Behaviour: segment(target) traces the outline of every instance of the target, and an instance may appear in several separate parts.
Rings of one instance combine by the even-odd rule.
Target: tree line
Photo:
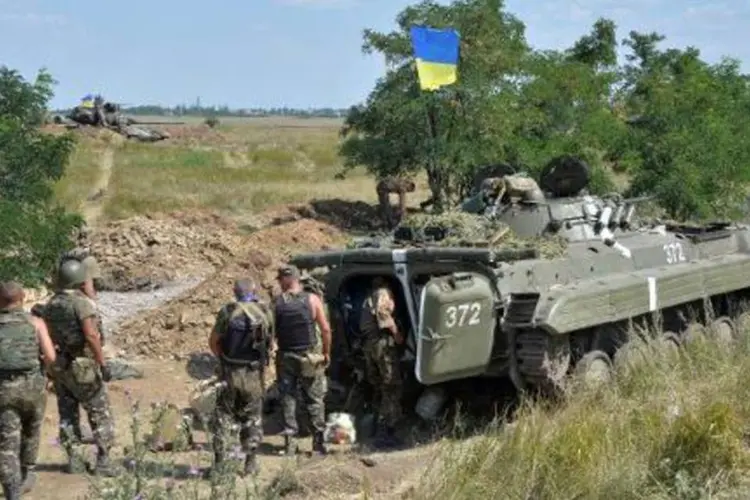
[[[410,175],[426,170],[435,199],[444,208],[479,166],[502,162],[535,174],[554,156],[568,154],[579,156],[593,167],[595,192],[614,191],[613,175],[629,179],[628,196],[653,195],[672,217],[700,219],[733,216],[745,198],[750,177],[750,137],[748,76],[741,73],[738,60],[727,58],[713,65],[702,59],[698,48],[664,48],[664,35],[632,31],[619,41],[615,22],[601,18],[570,47],[559,50],[542,50],[529,46],[522,21],[506,10],[502,0],[458,0],[446,6],[428,0],[404,9],[397,17],[397,29],[388,33],[365,30],[363,51],[383,55],[389,68],[362,105],[353,107],[346,116],[341,152],[349,169],[364,164],[375,175]],[[458,83],[435,93],[420,91],[408,33],[412,24],[457,28],[461,37]],[[624,61],[618,61],[617,50],[621,45],[628,52]]]
[[[226,105],[222,106],[180,105],[171,107],[155,105],[138,105],[134,106],[122,106],[121,111],[126,114],[136,116],[160,116],[221,118],[226,117],[274,117],[319,118],[343,118],[349,110],[336,108],[313,108],[305,109],[286,107],[263,108],[259,107],[251,108],[234,109]],[[55,110],[54,114],[65,114],[71,110]]]

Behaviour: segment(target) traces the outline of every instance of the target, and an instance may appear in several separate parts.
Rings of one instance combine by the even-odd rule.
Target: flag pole
[[[433,195],[431,199],[422,204],[423,208],[431,203],[439,212],[444,209],[446,191],[444,174],[438,166],[438,139],[437,106],[436,97],[432,92],[456,82],[459,53],[459,34],[451,28],[445,29],[438,29],[425,26],[413,25],[411,29],[411,35],[419,83],[422,90],[430,91],[426,105],[427,132],[431,142],[428,158],[428,178]]]

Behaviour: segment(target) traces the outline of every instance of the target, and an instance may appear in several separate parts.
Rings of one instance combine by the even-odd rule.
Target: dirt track
[[[115,149],[124,143],[124,137],[113,134],[105,136],[108,141],[107,145],[100,155],[98,178],[90,191],[87,199],[81,211],[82,216],[89,226],[93,226],[101,215],[103,210],[103,199],[107,194],[114,167]]]

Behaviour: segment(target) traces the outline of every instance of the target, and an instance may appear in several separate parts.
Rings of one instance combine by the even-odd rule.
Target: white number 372
[[[687,260],[681,244],[682,243],[676,242],[666,244],[662,246],[666,256],[666,260],[668,264],[674,264],[684,262]]]
[[[449,306],[446,310],[446,314],[445,327],[450,328],[468,326],[474,326],[480,324],[481,320],[480,320],[482,305],[480,302],[473,302]]]

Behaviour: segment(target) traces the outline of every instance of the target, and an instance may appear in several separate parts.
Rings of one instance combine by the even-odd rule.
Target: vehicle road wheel
[[[684,330],[683,337],[686,343],[691,343],[702,340],[706,338],[706,327],[700,323],[695,322],[689,324]]]
[[[648,354],[646,351],[645,346],[640,340],[632,340],[619,347],[614,356],[614,365],[620,368],[634,366],[644,362],[648,359]]]
[[[577,363],[574,371],[576,375],[581,377],[587,386],[594,386],[609,382],[612,377],[612,363],[608,355],[601,351],[593,351],[584,355],[582,359]]]
[[[677,352],[681,344],[679,336],[675,332],[669,331],[664,331],[656,338],[656,342],[659,349],[662,349],[666,352]]]
[[[735,332],[738,337],[743,337],[747,335],[750,330],[750,312],[745,312],[738,315],[735,321]]]
[[[723,316],[713,321],[707,331],[710,336],[721,344],[726,345],[733,343],[736,338],[736,329],[734,324],[729,317]]]

